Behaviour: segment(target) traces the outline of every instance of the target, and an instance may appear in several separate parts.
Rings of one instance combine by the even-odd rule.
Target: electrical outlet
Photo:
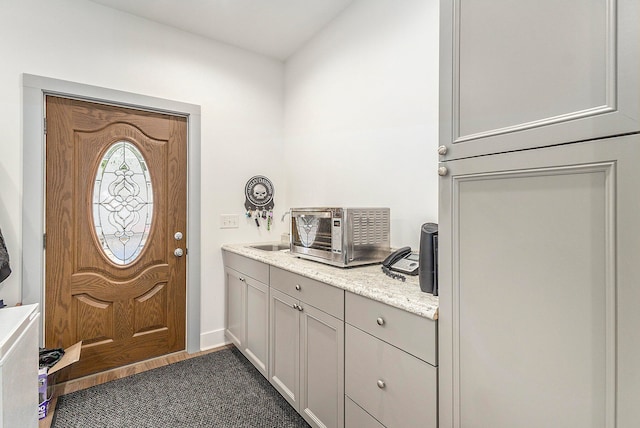
[[[228,214],[224,215],[220,215],[220,228],[238,228],[239,226],[239,215],[235,214]]]

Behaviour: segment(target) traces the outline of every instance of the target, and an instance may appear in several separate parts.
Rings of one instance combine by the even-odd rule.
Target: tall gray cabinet
[[[632,427],[640,420],[640,335],[636,333],[640,322],[640,234],[638,185],[640,181],[640,24],[640,1],[541,0],[536,2],[445,0],[441,2],[441,88],[439,254],[439,427]]]

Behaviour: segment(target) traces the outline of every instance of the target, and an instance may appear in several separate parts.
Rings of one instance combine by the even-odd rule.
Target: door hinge
[[[46,249],[46,238],[47,238],[46,234],[47,233],[43,234],[43,249]]]
[[[47,133],[47,121],[46,116],[43,121],[44,131],[45,136]]]

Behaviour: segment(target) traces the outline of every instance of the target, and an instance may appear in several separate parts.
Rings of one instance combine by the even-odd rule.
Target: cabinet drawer
[[[403,350],[433,365],[437,365],[437,322],[352,293],[347,291],[345,301],[345,321],[350,324]]]
[[[237,271],[245,275],[255,279],[265,284],[269,284],[269,265],[240,255],[222,250],[224,265]]]
[[[344,290],[279,268],[272,267],[270,273],[270,286],[291,296],[303,302],[311,305],[341,320],[344,320]]]
[[[347,397],[345,397],[345,428],[383,428],[385,427],[360,407]]]
[[[345,394],[385,426],[389,428],[398,427],[407,428],[411,427],[432,428],[437,427],[437,368],[405,352],[347,324],[346,329],[345,376]]]

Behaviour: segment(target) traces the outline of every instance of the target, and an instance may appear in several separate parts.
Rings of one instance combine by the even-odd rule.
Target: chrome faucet
[[[290,215],[290,211],[286,211],[282,216],[281,218],[281,222],[284,222],[286,216],[289,215]]]

